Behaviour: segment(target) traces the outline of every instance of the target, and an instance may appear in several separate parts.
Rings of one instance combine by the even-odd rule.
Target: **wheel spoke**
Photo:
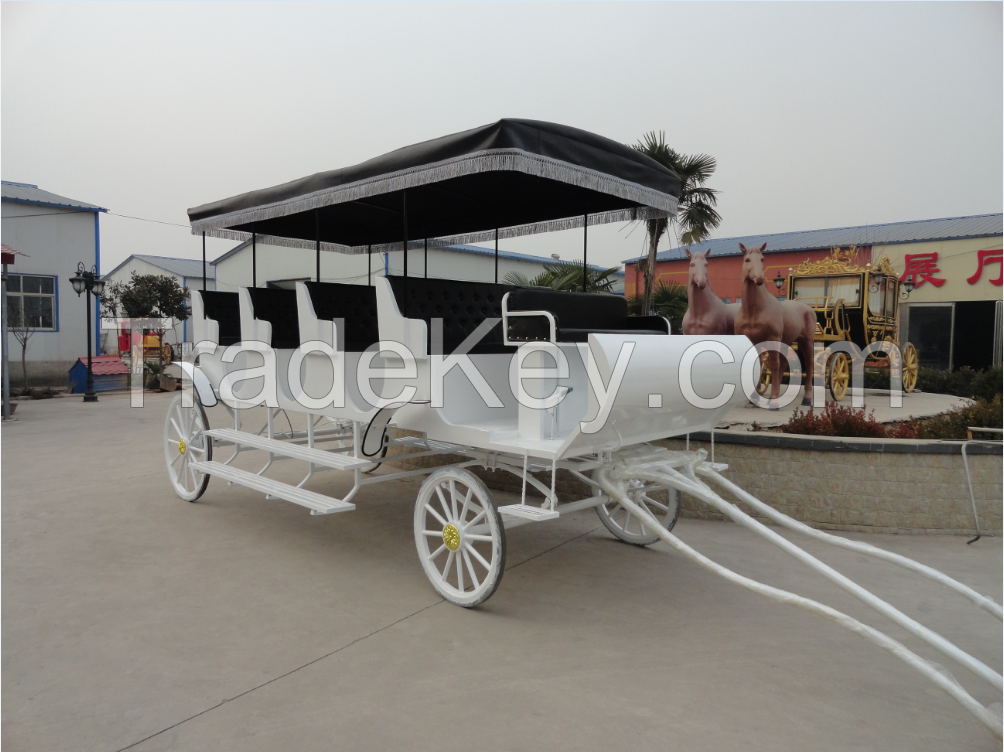
[[[473,546],[468,545],[466,548],[470,553],[473,556],[490,572],[491,568],[490,564],[489,564]]]
[[[174,467],[175,465],[178,461],[183,459],[183,454],[182,456],[179,452],[171,461],[169,466]]]
[[[465,590],[464,585],[463,566],[461,557],[457,555],[456,560],[456,565],[458,586],[458,590],[462,592]]]
[[[465,497],[463,506],[458,519],[462,524],[465,519],[469,508],[471,499],[473,494],[473,488],[469,488]]]
[[[442,531],[424,529],[422,533],[424,536],[429,537],[437,538],[442,538],[443,534]]]
[[[445,498],[440,486],[436,486],[435,490],[438,496],[445,514],[447,518],[452,519],[451,516],[449,506]],[[449,523],[443,521],[444,526]]]
[[[473,518],[469,523],[463,525],[463,528],[465,531],[472,526],[477,524],[483,518],[487,515],[487,510],[483,509],[480,513]]]
[[[442,553],[442,551],[448,549],[444,542],[435,552],[434,552],[427,556],[427,561],[431,561],[435,559],[438,555]]]
[[[443,526],[445,528],[449,523],[441,517],[438,513],[430,504],[426,503],[424,508],[437,519]]]
[[[457,520],[458,509],[457,506],[457,495],[455,482],[452,478],[449,482],[450,498],[450,509],[452,513],[452,519]]]
[[[450,551],[444,568],[440,575],[441,580],[445,583],[449,574],[452,563],[455,556],[455,551]]]
[[[178,425],[174,418],[169,418],[170,421],[175,430],[177,435],[181,438],[185,438],[187,436]]]
[[[472,581],[473,587],[475,590],[481,585],[475,573],[466,548],[462,551],[464,561],[467,565],[467,569]]]
[[[471,540],[489,542],[493,541],[493,537],[490,535],[483,535],[466,533],[465,538]]]

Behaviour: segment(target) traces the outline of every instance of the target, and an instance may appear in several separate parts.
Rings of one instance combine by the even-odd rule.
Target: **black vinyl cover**
[[[532,120],[504,119],[498,122],[403,148],[351,167],[317,173],[308,177],[189,209],[193,230],[234,238],[241,233],[326,243],[355,248],[399,242],[404,240],[403,209],[407,201],[408,239],[436,238],[653,206],[663,210],[679,196],[681,181],[673,171],[624,144],[572,127]]]

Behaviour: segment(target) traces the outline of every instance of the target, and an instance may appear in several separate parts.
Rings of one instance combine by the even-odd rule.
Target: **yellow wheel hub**
[[[180,439],[178,446],[179,454],[184,455],[186,452],[186,443],[184,439]]]
[[[460,534],[457,528],[454,525],[450,524],[443,529],[443,536],[444,542],[448,549],[455,552],[460,546]]]

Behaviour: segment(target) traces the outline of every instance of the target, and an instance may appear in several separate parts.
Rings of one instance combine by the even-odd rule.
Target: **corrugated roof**
[[[991,214],[828,229],[714,239],[692,246],[691,251],[712,249],[713,256],[740,255],[739,244],[758,246],[766,242],[768,251],[793,251],[845,247],[851,245],[883,245],[1001,235],[1004,230],[1004,214]],[[657,259],[661,261],[685,258],[683,247],[658,253]],[[635,257],[624,262],[633,263],[644,257]]]
[[[202,261],[193,259],[156,256],[150,255],[133,254],[107,274],[106,278],[113,275],[132,259],[138,259],[146,262],[173,275],[185,278],[202,278]],[[210,261],[206,264],[206,279],[215,279],[215,270]]]
[[[97,212],[105,212],[108,210],[99,206],[75,200],[40,189],[36,185],[6,181],[0,181],[0,194],[2,194],[2,200],[63,208]]]
[[[494,257],[494,249],[491,249],[473,245],[453,245],[449,246],[430,246],[430,249],[448,250],[463,253],[469,253]],[[506,251],[499,249],[499,258],[538,263],[555,263],[554,259],[547,257],[542,257]],[[251,241],[245,241],[210,262],[213,266],[228,258],[251,245]],[[598,270],[605,270],[605,267],[590,264],[591,268]],[[413,253],[417,251],[422,252],[420,248],[410,247],[409,251]]]
[[[129,369],[119,357],[115,355],[102,355],[92,357],[92,371],[94,375],[129,374]],[[86,368],[87,366],[87,357],[82,357],[77,360]]]

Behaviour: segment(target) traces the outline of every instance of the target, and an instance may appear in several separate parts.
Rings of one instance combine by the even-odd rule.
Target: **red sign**
[[[967,279],[968,284],[973,285],[981,279],[985,266],[995,263],[999,265],[999,271],[998,276],[994,279],[989,280],[992,285],[1001,286],[1004,281],[1004,263],[1002,263],[1002,249],[994,249],[990,250],[978,250],[978,263],[976,272]]]
[[[916,289],[928,282],[939,288],[948,280],[935,277],[940,271],[937,266],[938,258],[938,252],[919,254],[905,254],[905,271],[900,279],[901,283],[912,277]]]

